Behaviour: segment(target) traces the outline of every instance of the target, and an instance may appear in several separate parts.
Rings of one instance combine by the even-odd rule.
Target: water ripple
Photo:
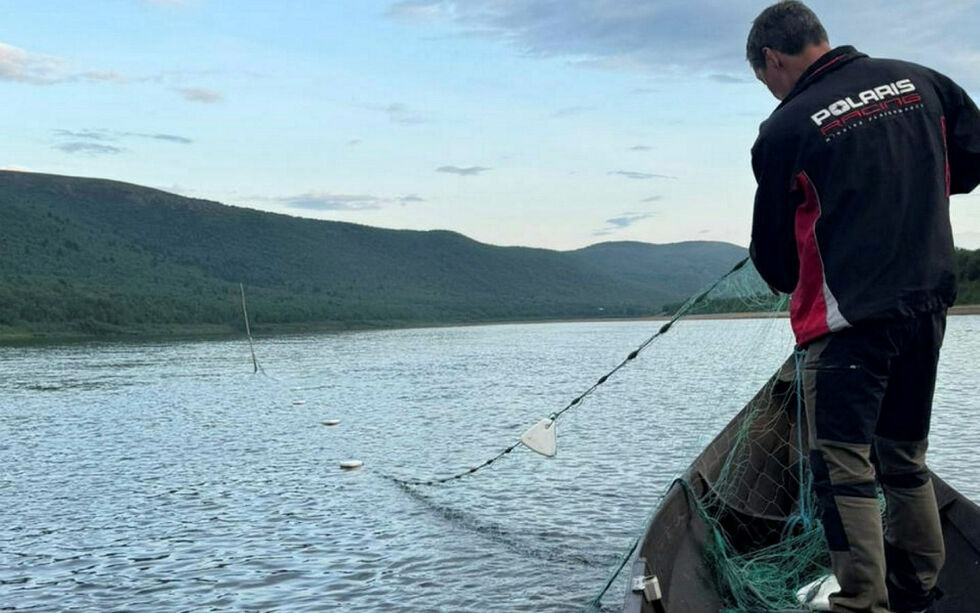
[[[561,612],[579,609],[601,587],[670,482],[788,354],[791,344],[785,321],[683,322],[558,423],[559,456],[551,461],[521,449],[478,474],[439,488],[400,488],[381,474],[421,478],[445,475],[479,464],[516,440],[524,428],[567,404],[655,329],[652,323],[545,324],[364,332],[258,340],[257,351],[271,377],[252,376],[247,345],[241,342],[105,343],[0,349],[0,609],[29,610],[229,611],[508,611]],[[950,320],[936,396],[931,462],[935,470],[973,499],[980,499],[980,470],[972,459],[980,437],[974,421],[980,350],[980,317],[955,317]],[[340,471],[337,463],[350,458],[366,462],[360,471]],[[622,580],[604,602],[611,611],[622,601]]]

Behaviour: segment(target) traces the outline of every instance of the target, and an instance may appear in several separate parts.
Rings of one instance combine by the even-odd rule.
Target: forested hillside
[[[331,323],[343,326],[650,315],[659,313],[664,304],[684,299],[746,254],[744,248],[724,243],[699,242],[664,245],[637,243],[606,243],[571,252],[487,245],[448,231],[398,231],[259,212],[113,181],[0,171],[0,325],[30,329],[65,328],[89,333],[131,331],[150,324],[210,324],[234,329],[240,326],[239,281],[247,286],[250,314],[259,328],[270,323]]]

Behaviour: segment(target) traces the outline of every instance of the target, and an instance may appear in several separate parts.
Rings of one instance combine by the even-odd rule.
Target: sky
[[[744,61],[745,38],[752,20],[768,3],[737,0],[345,0],[0,0],[0,168],[112,179],[276,213],[402,229],[449,229],[486,243],[570,250],[605,241],[631,240],[658,243],[703,239],[748,244],[754,191],[749,152],[760,124],[777,104]],[[948,74],[980,101],[980,0],[811,1],[835,45],[852,44],[868,54],[920,62]],[[980,249],[980,194],[954,197],[950,209],[957,246]]]

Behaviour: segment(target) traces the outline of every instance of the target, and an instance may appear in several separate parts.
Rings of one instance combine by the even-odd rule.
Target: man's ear
[[[765,59],[767,68],[781,69],[783,65],[782,59],[778,53],[769,47],[764,47],[763,52]]]

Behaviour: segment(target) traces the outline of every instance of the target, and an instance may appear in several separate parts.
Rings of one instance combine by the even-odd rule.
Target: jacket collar
[[[807,68],[798,80],[790,92],[779,105],[777,109],[782,107],[808,87],[826,74],[834,71],[840,67],[856,59],[868,56],[858,51],[852,46],[847,45],[837,47],[826,53]]]

